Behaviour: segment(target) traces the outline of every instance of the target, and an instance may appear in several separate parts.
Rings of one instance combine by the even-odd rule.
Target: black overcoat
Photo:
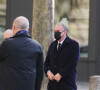
[[[24,33],[20,34],[17,34],[13,37],[4,41],[1,45],[0,48],[0,90],[40,90],[41,85],[43,77],[43,55],[42,50],[40,44],[36,41],[31,39],[28,33]]]
[[[58,72],[62,77],[62,80],[61,78],[60,82],[57,83],[59,88],[60,84],[62,88],[63,87],[64,87],[63,90],[77,90],[76,81],[76,67],[78,63],[80,54],[79,47],[78,41],[77,43],[75,40],[73,40],[67,36],[60,48],[61,49],[57,50],[57,44],[58,42],[56,40],[53,42],[51,44],[48,51],[45,63],[45,72],[47,75],[47,71],[50,70],[51,70],[51,71],[55,76]],[[52,84],[53,81],[50,81],[48,82]],[[62,90],[61,88],[60,90]]]

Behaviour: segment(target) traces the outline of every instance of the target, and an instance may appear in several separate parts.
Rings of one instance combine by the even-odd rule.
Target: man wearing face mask
[[[70,37],[69,38],[67,34],[68,32],[68,27],[63,24],[60,22],[55,26],[54,35],[54,36],[56,40],[52,42],[48,50],[48,51],[45,62],[45,73],[46,75],[49,79],[48,88],[47,86],[48,90],[77,90],[76,79],[76,67],[78,63],[80,54],[79,48],[79,44],[74,39],[73,41]]]

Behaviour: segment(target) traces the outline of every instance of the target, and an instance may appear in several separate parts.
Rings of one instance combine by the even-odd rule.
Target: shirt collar
[[[58,40],[58,44],[59,42],[62,46],[62,44],[66,38],[66,36],[60,43]]]

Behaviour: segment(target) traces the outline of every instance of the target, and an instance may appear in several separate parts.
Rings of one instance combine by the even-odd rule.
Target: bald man
[[[41,46],[37,41],[32,39],[29,34],[28,32],[29,30],[29,22],[27,18],[23,16],[20,16],[14,19],[12,27],[13,33],[13,37],[8,39],[4,41],[0,47],[0,90],[40,90],[43,77],[43,54]]]
[[[11,29],[7,29],[4,33],[4,39],[7,39],[13,36],[13,33]]]

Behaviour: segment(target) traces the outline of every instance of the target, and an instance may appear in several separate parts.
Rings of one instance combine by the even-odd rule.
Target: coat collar
[[[12,36],[15,37],[22,36],[26,36],[31,38],[32,37],[28,34],[30,33],[24,30],[18,32],[14,35],[16,36]]]
[[[65,40],[66,43],[70,43],[71,40],[72,39],[67,36]]]
[[[63,42],[64,44],[64,42],[69,43],[70,43],[71,39],[71,37],[70,39],[67,35],[65,39]],[[58,43],[57,39],[55,42]]]
[[[57,55],[63,48],[63,47],[67,46],[65,45],[71,42],[71,38],[70,38],[67,36],[64,41],[62,45],[61,44],[61,48],[57,51]],[[58,42],[57,39],[55,45],[56,47],[57,49],[57,44]],[[55,48],[55,50],[56,50],[56,49]]]

